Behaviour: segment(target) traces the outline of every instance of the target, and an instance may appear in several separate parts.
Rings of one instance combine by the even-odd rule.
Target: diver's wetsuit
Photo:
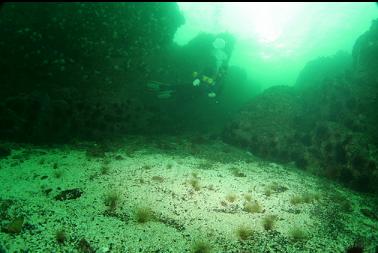
[[[203,58],[198,63],[198,65],[202,65],[202,70],[193,72],[192,79],[187,80],[193,82],[190,84],[172,85],[156,84],[158,88],[151,87],[158,92],[158,98],[169,98],[173,96],[177,98],[190,100],[199,97],[203,96],[204,92],[210,99],[218,96],[223,89],[223,83],[225,75],[226,74],[231,53],[233,49],[234,40],[232,36],[227,34],[221,34],[214,38],[210,39],[208,47],[206,46],[210,51],[203,52]]]
[[[210,98],[211,94],[216,95],[222,91],[223,84],[223,80],[226,73],[228,56],[222,52],[224,56],[220,59],[216,57],[216,55],[211,56],[213,57],[211,66],[206,66],[203,71],[199,73],[195,72],[193,74],[193,86],[203,86]]]
[[[221,69],[220,71],[216,72],[215,68],[211,68],[209,67],[199,74],[196,75],[193,81],[194,83],[196,79],[200,80],[200,88],[209,94],[212,93],[218,94],[221,92],[223,85],[223,78],[225,73],[225,69]]]
[[[198,73],[196,72],[193,73],[193,86],[205,87],[206,92],[207,90],[208,97],[213,98],[217,96],[222,90],[223,84],[223,80],[227,70],[228,66],[228,62],[230,58],[231,53],[233,49],[234,39],[228,34],[219,34],[213,41],[211,45],[211,55],[208,62],[205,65],[202,71]]]

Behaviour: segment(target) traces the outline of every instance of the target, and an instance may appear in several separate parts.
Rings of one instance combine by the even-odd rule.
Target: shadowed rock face
[[[267,90],[261,95],[257,97],[241,111],[234,121],[225,132],[225,139],[231,142],[251,147],[256,154],[273,158],[278,144],[285,142],[294,134],[295,121],[300,112],[300,105],[299,100],[296,96],[292,88],[284,86],[277,86]],[[270,146],[264,147],[260,143],[265,143]]]
[[[7,157],[11,154],[11,149],[7,147],[3,146],[0,146],[0,159]]]
[[[169,46],[177,28],[183,23],[183,19],[175,3],[59,3],[48,5],[29,3],[21,5],[8,3],[4,6],[0,20],[0,32],[3,43],[0,48],[1,56],[0,64],[5,74],[0,77],[3,89],[2,96],[37,90],[57,93],[67,91],[63,88],[75,87],[75,91],[79,91],[81,96],[101,96],[101,92],[109,92],[114,89],[113,94],[117,94],[122,86],[134,86],[148,78],[148,70],[153,67],[149,61],[153,54],[157,54]],[[50,94],[57,97],[62,94]]]
[[[153,119],[154,106],[147,103],[150,98],[146,93],[144,85],[150,80],[150,72],[160,66],[159,56],[164,55],[172,43],[172,39],[176,30],[184,21],[175,3],[56,3],[47,5],[35,3],[18,4],[6,3],[1,10],[0,21],[0,35],[2,39],[0,46],[1,91],[0,116],[0,138],[23,141],[46,142],[64,141],[68,138],[88,138],[110,135],[115,132],[130,133],[149,126],[149,121]]]
[[[309,170],[318,175],[322,175],[339,181],[358,190],[372,192],[378,192],[376,183],[378,179],[377,166],[378,156],[377,149],[378,141],[377,134],[378,116],[376,112],[378,92],[377,64],[378,54],[378,20],[372,23],[371,29],[360,37],[357,41],[353,51],[353,67],[347,54],[340,53],[330,58],[321,58],[308,64],[300,75],[296,87],[274,87],[267,90],[247,104],[226,128],[223,135],[225,141],[244,147],[260,157],[280,162],[294,162],[298,167]]]
[[[241,72],[230,70],[234,79],[226,79],[232,88],[239,87],[245,90],[238,93],[227,91],[219,96],[224,103],[220,105],[209,99],[204,90],[192,88],[192,71],[199,71],[209,58],[209,50],[205,50],[214,40],[215,34],[200,34],[187,45],[181,47],[174,44],[172,40],[177,28],[185,22],[176,3],[56,3],[48,5],[33,3],[19,4],[5,3],[0,16],[0,35],[2,39],[0,46],[0,66],[2,73],[0,80],[2,87],[0,94],[0,139],[4,139],[40,143],[66,142],[73,139],[105,139],[126,134],[174,133],[176,132],[208,129],[214,126],[221,130],[227,116],[252,96],[244,88],[250,86]],[[147,84],[154,81],[175,86],[173,99],[168,100],[158,99],[155,92],[148,89]],[[232,51],[232,47],[226,49]]]
[[[375,71],[378,67],[378,60],[376,56],[378,53],[378,19],[374,20],[373,19],[370,29],[358,38],[353,48],[353,62],[355,70],[359,72],[368,72],[365,74],[369,74],[375,77],[378,76],[377,72]]]

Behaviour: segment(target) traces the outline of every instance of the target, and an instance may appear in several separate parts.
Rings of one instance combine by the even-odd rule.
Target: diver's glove
[[[200,80],[198,78],[193,81],[193,86],[199,86],[200,84]]]
[[[210,92],[209,94],[208,92],[208,97],[211,98],[212,98],[216,97],[216,93],[212,92]]]

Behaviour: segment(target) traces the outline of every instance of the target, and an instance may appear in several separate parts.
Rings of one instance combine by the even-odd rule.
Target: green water
[[[7,3],[0,4],[0,253],[68,252],[89,253],[192,253],[359,252],[378,253],[378,9],[377,3],[191,3],[159,2],[137,3]]]
[[[259,83],[264,88],[279,84],[284,85],[293,85],[300,71],[308,61],[315,59],[321,56],[331,56],[340,50],[350,53],[357,37],[369,28],[371,20],[377,17],[377,7],[375,3],[356,3],[351,2],[347,3],[178,3],[188,22],[180,27],[176,33],[174,40],[181,45],[186,43],[201,31],[213,33],[228,31],[237,36],[237,43],[230,63],[245,68],[250,78]]]

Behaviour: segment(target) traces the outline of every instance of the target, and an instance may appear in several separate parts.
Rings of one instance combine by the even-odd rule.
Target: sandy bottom
[[[285,166],[259,160],[251,154],[218,141],[205,141],[200,138],[196,139],[167,137],[163,138],[131,137],[113,144],[107,144],[106,154],[103,146],[93,143],[79,143],[68,146],[44,147],[11,144],[13,154],[0,160],[0,215],[1,219],[0,252],[308,252],[344,252],[347,247],[356,243],[364,244],[367,252],[374,252],[378,241],[378,222],[374,213],[377,209],[377,202],[371,197],[353,192],[339,185],[296,169],[289,165]],[[57,197],[63,190],[80,188],[81,196]],[[210,251],[196,249],[201,242]],[[57,231],[63,231],[64,236],[57,241]],[[15,225],[22,216],[22,226]]]

